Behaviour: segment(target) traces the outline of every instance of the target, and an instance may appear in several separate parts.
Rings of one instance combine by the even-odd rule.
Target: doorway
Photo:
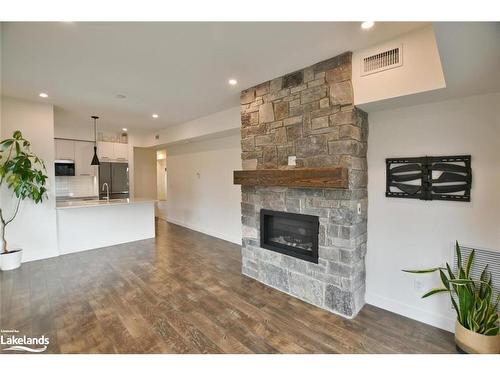
[[[157,201],[158,199],[157,208],[157,215],[159,218],[166,219],[166,212],[167,190],[167,171],[166,158],[167,156],[165,148],[161,150],[157,150],[156,154],[157,172],[156,174],[157,178]]]

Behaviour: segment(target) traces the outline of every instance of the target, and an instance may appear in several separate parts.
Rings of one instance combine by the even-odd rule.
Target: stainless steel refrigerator
[[[125,198],[129,198],[129,174],[128,163],[119,163],[101,162],[99,166],[99,195],[100,199],[106,198],[106,188],[103,192],[103,184],[107,183],[109,187],[109,194],[111,199]]]

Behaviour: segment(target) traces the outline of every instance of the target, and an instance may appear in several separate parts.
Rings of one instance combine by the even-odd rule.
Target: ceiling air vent
[[[377,73],[386,70],[402,66],[403,59],[402,52],[402,45],[397,45],[399,46],[388,48],[384,48],[383,50],[379,50],[374,53],[372,52],[368,55],[362,56],[361,61],[361,76],[365,76],[371,74]]]

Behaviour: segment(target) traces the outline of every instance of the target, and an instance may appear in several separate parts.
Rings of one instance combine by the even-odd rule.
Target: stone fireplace
[[[311,169],[329,167],[344,167],[348,174],[348,184],[342,188],[323,188],[320,183],[313,187],[263,186],[257,182],[243,185],[241,206],[243,231],[242,260],[243,274],[312,304],[347,317],[354,317],[364,304],[367,213],[367,164],[366,160],[368,129],[367,114],[353,106],[353,93],[351,81],[351,53],[348,52],[317,64],[258,85],[241,92],[241,138],[243,170]],[[296,166],[289,166],[289,157],[296,159]]]
[[[319,259],[318,253],[319,231],[319,217],[312,215],[308,215],[279,211],[260,209],[260,246],[262,248],[274,251],[293,257],[315,263],[317,264]]]

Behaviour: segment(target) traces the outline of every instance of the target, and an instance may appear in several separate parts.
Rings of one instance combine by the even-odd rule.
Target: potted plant
[[[423,295],[422,299],[438,293],[449,293],[452,303],[457,315],[455,327],[455,341],[458,348],[462,351],[467,353],[490,354],[500,354],[499,316],[497,309],[500,299],[500,293],[494,299],[491,277],[491,273],[487,271],[488,266],[484,267],[479,280],[473,280],[470,275],[474,258],[475,250],[472,251],[463,268],[461,249],[456,241],[457,275],[453,273],[451,268],[447,262],[445,267],[439,267],[423,270],[403,270],[404,272],[417,273],[428,273],[439,272],[442,283],[442,287],[435,288]]]
[[[22,249],[8,250],[5,235],[6,226],[13,221],[18,213],[21,202],[26,199],[30,199],[35,203],[41,203],[46,196],[46,190],[45,185],[47,177],[45,174],[46,169],[43,161],[30,151],[30,142],[24,138],[19,130],[16,130],[11,137],[0,142],[0,189],[6,185],[8,189],[12,191],[12,196],[15,201],[13,211],[10,216],[5,216],[4,207],[0,208],[0,269],[3,271],[14,269],[20,266],[22,258]]]

